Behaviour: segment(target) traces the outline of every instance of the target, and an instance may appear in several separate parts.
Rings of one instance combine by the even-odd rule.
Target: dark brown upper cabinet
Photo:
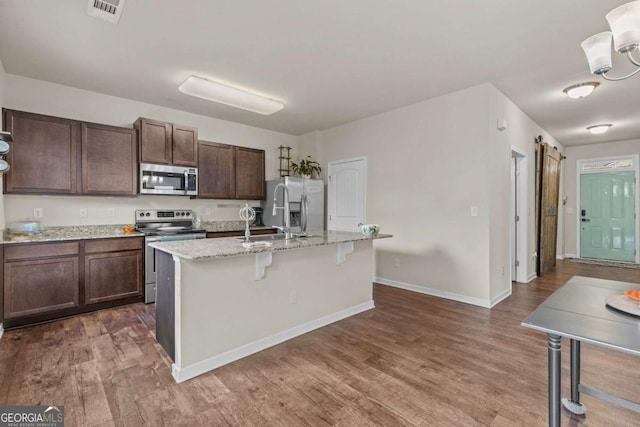
[[[239,199],[264,199],[266,195],[265,184],[265,151],[242,147],[235,147],[235,167],[236,165],[235,178],[236,184],[235,197]]]
[[[136,130],[96,124],[82,123],[82,193],[89,195],[112,195],[135,196],[137,192],[137,143]]]
[[[198,169],[199,169],[199,183],[198,198],[224,199],[265,199],[265,151],[205,141],[200,141]]]
[[[81,135],[79,122],[71,120],[23,112],[8,110],[4,110],[4,128],[11,133],[14,141],[11,145],[11,149],[7,156],[7,160],[11,168],[5,175],[4,184],[5,193],[26,194],[77,194],[79,179],[80,143]]]
[[[12,168],[5,174],[4,191],[8,194],[53,194],[127,196],[135,196],[137,192],[137,142],[135,130],[131,129],[82,122],[74,120],[11,110],[4,110],[4,127],[11,133],[14,141],[6,158]]]
[[[148,163],[169,164],[184,166],[197,166],[198,162],[198,132],[196,128],[178,125],[160,121],[144,118],[138,118],[133,127],[139,131],[139,144],[140,162]]]
[[[235,154],[233,146],[211,142],[200,141],[198,164],[198,172],[199,176],[198,189],[198,198],[225,199],[230,199],[235,198]]]

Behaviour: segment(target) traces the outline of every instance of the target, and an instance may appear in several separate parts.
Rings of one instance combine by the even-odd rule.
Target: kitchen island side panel
[[[373,307],[372,281],[373,273],[373,242],[369,240],[354,243],[354,252],[348,254],[345,263],[337,264],[337,245],[310,247],[272,253],[272,263],[261,280],[255,280],[255,255],[232,256],[200,261],[182,261],[176,271],[179,276],[179,307],[176,313],[177,342],[176,367],[180,368],[191,365],[241,347],[343,311],[367,304]]]
[[[175,295],[174,291],[175,287],[175,264],[172,255],[155,250],[156,264],[157,290],[156,299],[156,339],[160,344],[171,359],[175,361]]]

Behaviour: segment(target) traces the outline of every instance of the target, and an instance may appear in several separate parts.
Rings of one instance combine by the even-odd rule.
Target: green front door
[[[580,178],[580,255],[584,258],[593,258],[610,260],[635,261],[635,172],[608,172],[604,173],[582,174]]]

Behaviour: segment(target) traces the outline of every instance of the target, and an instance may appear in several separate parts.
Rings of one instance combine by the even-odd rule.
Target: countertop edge
[[[187,253],[183,250],[174,248],[187,245],[203,245],[203,240],[198,241],[162,242],[151,243],[150,246],[186,261],[201,261],[270,252],[276,252],[307,248],[311,247],[335,245],[343,243],[365,241],[371,241],[393,237],[393,235],[387,234],[382,234],[375,236],[364,236],[360,233],[341,232],[338,234],[333,234],[274,242],[273,246],[264,246],[249,248],[244,248],[239,239],[235,237],[215,239],[206,239],[206,244],[211,247],[209,253],[205,253],[201,255],[195,255]]]

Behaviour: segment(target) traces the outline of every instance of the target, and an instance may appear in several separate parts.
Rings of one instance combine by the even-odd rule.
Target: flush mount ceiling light
[[[585,82],[587,83],[582,83],[570,86],[564,89],[563,92],[567,94],[570,98],[577,99],[585,97],[591,94],[599,84],[598,82]]]
[[[284,106],[283,103],[271,99],[220,83],[192,75],[183,83],[179,86],[179,90],[185,94],[234,107],[265,115],[269,115],[281,110]]]
[[[640,43],[640,1],[634,1],[618,7],[605,15],[611,30],[594,35],[583,41],[581,45],[587,57],[591,73],[602,76],[605,80],[617,81],[626,79],[640,72],[640,60],[633,57],[633,53],[638,51]],[[612,41],[616,52],[626,54],[629,61],[638,68],[626,76],[616,77],[606,76],[612,67],[611,50]]]
[[[612,124],[601,124],[599,125],[595,125],[587,127],[587,131],[588,130],[593,134],[602,134],[608,131],[611,126],[612,128]]]

